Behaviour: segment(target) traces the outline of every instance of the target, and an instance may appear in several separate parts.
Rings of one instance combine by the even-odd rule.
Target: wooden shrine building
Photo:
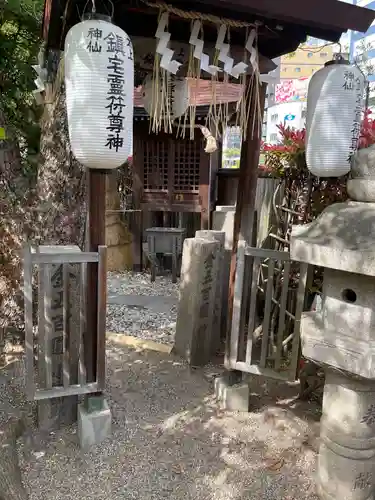
[[[216,175],[221,163],[221,145],[219,140],[215,153],[205,153],[205,140],[198,126],[205,125],[212,93],[212,82],[200,80],[198,85],[194,82],[189,82],[190,92],[190,101],[196,106],[195,121],[197,127],[194,134],[194,139],[190,139],[190,131],[186,131],[185,138],[175,132],[171,134],[161,133],[156,134],[151,132],[149,117],[143,106],[142,99],[142,88],[136,89],[134,103],[134,136],[133,151],[134,191],[135,207],[149,212],[200,213],[200,228],[209,229],[210,212],[214,209],[216,182]],[[226,84],[218,83],[216,93],[218,102],[222,105],[226,104],[234,108],[242,93],[242,86],[237,84]]]

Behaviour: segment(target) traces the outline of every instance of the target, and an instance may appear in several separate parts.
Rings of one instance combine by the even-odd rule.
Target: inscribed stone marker
[[[214,310],[213,319],[211,339],[211,350],[210,354],[215,355],[220,347],[221,339],[225,337],[226,322],[222,314],[223,288],[224,275],[224,255],[225,233],[220,231],[206,230],[198,230],[196,233],[196,238],[206,239],[210,241],[217,241],[219,244],[217,271],[216,286]]]
[[[190,238],[185,240],[183,250],[181,274],[180,295],[178,310],[174,351],[186,359],[193,366],[205,365],[209,360],[210,356],[213,317],[215,305],[215,297],[220,250],[220,243],[197,238]]]

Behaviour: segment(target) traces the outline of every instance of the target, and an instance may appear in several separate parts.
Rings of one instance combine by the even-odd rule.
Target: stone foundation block
[[[111,412],[107,402],[104,399],[103,409],[89,413],[82,402],[78,407],[78,432],[79,444],[82,449],[86,449],[93,445],[98,444],[111,435]]]
[[[248,383],[244,382],[240,382],[232,384],[228,376],[216,377],[214,384],[215,395],[223,410],[247,412],[249,411],[249,396],[250,392]]]

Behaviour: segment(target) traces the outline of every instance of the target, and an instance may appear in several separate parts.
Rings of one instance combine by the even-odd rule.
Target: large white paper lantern
[[[133,126],[134,61],[132,44],[129,37],[123,30],[109,22],[97,19],[83,21],[71,28],[66,37],[64,58],[67,112],[70,142],[73,153],[77,160],[85,166],[94,169],[113,169],[123,164],[131,153]]]
[[[187,79],[173,76],[175,75],[168,74],[168,83],[164,85],[163,84],[162,80],[155,81],[150,75],[146,77],[143,87],[143,104],[146,111],[151,117],[164,117],[168,113],[169,117],[173,120],[182,116],[187,110],[189,106],[189,88]]]
[[[322,177],[337,177],[347,174],[350,170],[351,156],[357,149],[361,123],[364,92],[365,78],[359,69],[347,63],[332,63],[328,64],[313,75],[310,81],[308,89],[306,125],[306,158],[307,166],[312,174]]]

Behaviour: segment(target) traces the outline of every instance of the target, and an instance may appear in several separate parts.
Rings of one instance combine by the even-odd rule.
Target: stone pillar
[[[318,485],[321,498],[325,500],[343,499],[360,500],[369,500],[374,498],[373,488],[375,469],[375,382],[371,382],[344,375],[331,369],[327,369],[323,400],[323,412],[321,420],[321,440],[318,463]]]
[[[195,236],[198,238],[206,239],[210,241],[216,241],[219,243],[218,262],[218,272],[216,282],[216,286],[215,301],[213,318],[210,354],[215,355],[221,347],[221,339],[225,337],[226,324],[225,319],[222,314],[223,290],[224,272],[224,255],[225,233],[220,231],[206,230],[197,230]]]
[[[174,351],[186,359],[192,366],[200,366],[206,364],[210,358],[213,319],[220,250],[220,242],[196,238],[189,238],[184,241],[181,273],[180,296],[178,309]]]
[[[66,276],[68,283],[64,285],[63,268],[62,264],[51,265],[51,272],[41,277],[38,294],[38,384],[40,388],[47,387],[49,377],[47,363],[51,362],[52,380],[52,386],[63,386],[63,370],[62,366],[63,342],[64,288],[67,289],[68,329],[70,384],[78,383],[78,360],[80,333],[80,273],[79,264],[70,265]],[[77,404],[78,400],[76,396],[64,397],[38,401],[38,425],[41,430],[46,431],[59,428],[66,425],[70,425],[77,420]],[[37,253],[59,254],[66,252],[81,252],[78,246],[40,246]],[[47,299],[50,303],[46,310]],[[47,360],[44,354],[47,349]],[[46,280],[50,277],[50,285]],[[51,315],[46,318],[46,313]],[[50,291],[50,299],[48,295]]]
[[[222,316],[224,328],[224,338],[226,337],[227,321],[228,296],[229,290],[229,275],[233,237],[235,206],[218,206],[217,205],[212,217],[212,226],[215,231],[220,232],[224,232],[225,236],[223,261],[222,278]]]

